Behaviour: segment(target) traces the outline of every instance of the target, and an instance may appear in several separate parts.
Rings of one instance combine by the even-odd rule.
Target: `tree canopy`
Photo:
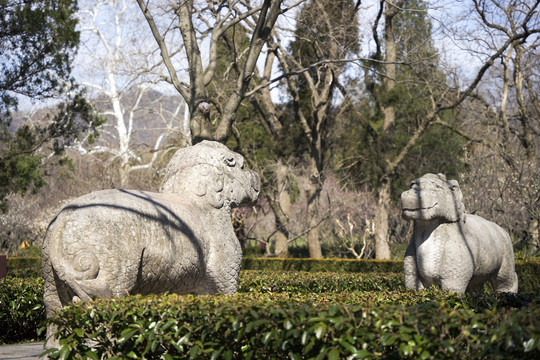
[[[77,0],[0,0],[0,205],[3,212],[7,211],[6,195],[12,192],[24,193],[31,189],[37,190],[43,183],[40,150],[46,144],[50,144],[50,150],[55,154],[61,153],[65,146],[75,140],[81,132],[90,127],[94,128],[101,122],[94,115],[91,107],[75,84],[71,76],[71,64],[79,43],[79,33],[76,29],[77,21],[75,16],[77,9]],[[66,102],[59,105],[54,115],[44,115],[40,125],[12,124],[12,113],[17,110],[21,97],[25,97],[33,101],[63,98]]]
[[[53,97],[61,93],[70,82],[71,63],[79,42],[79,32],[75,29],[77,21],[74,15],[77,10],[77,2],[73,0],[0,0],[0,79],[0,114],[5,115],[11,109],[17,108],[18,100],[17,95],[24,95],[36,100]]]
[[[431,26],[425,2],[414,0],[407,0],[400,3],[405,10],[394,15],[392,19],[394,36],[400,40],[395,43],[396,55],[395,75],[388,80],[387,63],[380,62],[382,54],[376,53],[371,56],[373,62],[366,62],[372,72],[366,74],[363,85],[367,90],[367,97],[357,105],[358,114],[349,112],[350,127],[345,128],[341,133],[342,151],[337,157],[338,169],[342,170],[349,183],[358,185],[367,184],[376,190],[385,176],[390,176],[392,183],[392,194],[395,199],[406,186],[407,181],[428,172],[443,172],[452,177],[459,173],[464,142],[462,137],[445,128],[434,125],[428,126],[424,133],[390,174],[386,174],[388,161],[398,156],[414,134],[419,124],[431,111],[430,92],[439,99],[451,96],[444,73],[439,64],[439,55],[431,37]],[[393,107],[394,118],[388,128],[385,128],[385,108]],[[457,120],[456,111],[447,111],[440,114],[449,123],[455,124]]]

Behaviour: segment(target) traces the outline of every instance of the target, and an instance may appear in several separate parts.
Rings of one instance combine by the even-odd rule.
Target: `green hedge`
[[[302,259],[280,258],[244,258],[242,264],[242,270],[260,270],[277,271],[281,270],[290,271],[331,272],[364,273],[399,273],[403,274],[403,261],[377,260],[328,259]],[[540,262],[517,262],[516,267],[519,283],[519,292],[526,294],[540,294]]]
[[[242,270],[300,271],[319,272],[371,273],[403,273],[403,261],[377,260],[326,259],[308,259],[254,258],[244,258],[242,264]],[[529,294],[540,294],[540,262],[516,262],[516,270],[519,281],[519,292]],[[33,258],[8,258],[8,275],[20,277],[28,277],[39,276],[41,273],[41,260],[38,256]]]
[[[9,258],[8,256],[7,261],[7,274],[14,277],[22,277],[27,278],[32,277],[41,276],[41,257],[15,257]]]
[[[288,258],[244,258],[242,264],[242,269],[247,270],[277,270],[300,271],[331,272],[380,272],[385,273],[390,272],[395,273],[403,271],[403,262],[391,260],[365,260],[343,259],[322,259]]]
[[[404,283],[403,274],[395,273],[386,273],[382,274],[374,273],[367,273],[319,272],[289,271],[272,271],[242,270],[239,280],[238,289],[238,293],[250,292],[275,293],[288,292],[298,294],[313,293],[317,294],[330,292],[345,293],[373,291],[386,291],[405,290]]]
[[[98,341],[95,356],[110,357],[112,353],[124,358],[131,351],[147,358],[158,358],[166,352],[177,358],[195,357],[208,358],[223,346],[221,357],[243,358],[251,356],[257,358],[299,356],[306,358],[314,358],[321,354],[346,357],[354,353],[349,344],[358,350],[358,356],[396,358],[414,350],[412,357],[433,354],[434,349],[448,343],[455,347],[463,341],[483,341],[487,338],[486,331],[495,339],[510,339],[505,346],[495,352],[514,358],[526,358],[538,350],[538,303],[534,296],[497,294],[463,295],[448,294],[436,289],[420,292],[404,291],[402,274],[297,272],[285,271],[251,271],[241,271],[237,296],[167,296],[133,297],[126,299],[100,300],[91,304],[89,309],[80,304],[66,310],[54,321],[61,323],[64,346],[61,350],[63,355],[89,351],[80,339],[91,338]],[[0,342],[5,343],[42,339],[44,334],[38,335],[37,331],[45,316],[43,304],[43,281],[39,279],[22,279],[9,277],[0,281]],[[368,330],[348,327],[320,338],[310,330],[316,318],[328,311],[335,303],[340,313],[354,313],[353,322],[365,322]],[[435,331],[404,345],[390,336],[401,337],[402,332],[428,325],[407,318],[405,309],[420,307],[422,315],[431,318],[442,316],[451,317],[456,324],[435,320]],[[473,318],[486,326],[464,339],[457,334],[437,340],[433,336],[445,327],[471,330],[466,327],[471,325],[463,314],[474,314]],[[249,322],[267,324],[256,328],[265,334],[272,332],[275,321],[284,324],[289,321],[307,335],[271,333],[267,339],[260,334],[253,335],[251,330],[244,334]],[[478,355],[480,350],[467,347],[454,353],[448,349],[443,351],[444,357]],[[400,327],[378,333],[382,324],[394,321],[392,316],[401,317]],[[236,320],[243,324],[232,333],[223,337],[219,334]],[[118,340],[138,327],[140,331],[133,333],[133,344]],[[171,350],[172,342],[184,337],[181,350]],[[155,334],[150,330],[163,331],[162,327],[175,328],[174,333]],[[165,322],[151,324],[163,312]],[[227,326],[217,323],[220,319],[229,322]],[[324,327],[331,328],[333,323],[323,322]],[[316,335],[313,345],[306,341]],[[177,338],[178,331],[187,331]],[[277,349],[281,340],[284,349]],[[360,319],[360,309],[366,310]],[[228,348],[233,338],[236,343]],[[512,322],[508,330],[506,321]],[[167,303],[172,313],[165,309]],[[109,340],[116,335],[117,341]],[[166,322],[178,318],[177,322]],[[300,308],[298,315],[293,311]]]
[[[36,332],[45,318],[45,311],[43,299],[43,280],[40,278],[17,278],[7,277],[0,280],[0,344],[40,339],[41,337]]]
[[[283,272],[242,271],[239,280],[238,292],[244,293],[249,292],[277,294],[275,293],[294,293],[297,297],[300,293],[305,295],[332,292],[343,295],[335,298],[350,298],[352,293],[364,291],[388,291],[403,289],[403,284],[402,276],[398,274],[363,274],[329,273]],[[45,319],[43,300],[43,280],[39,278],[17,278],[10,276],[0,281],[0,333],[0,343],[7,343],[33,340],[44,337],[36,334],[39,324]]]
[[[522,262],[520,263],[516,263],[516,271],[518,278],[519,286],[518,292],[520,293],[540,295],[540,262]]]
[[[524,307],[517,297],[508,295],[457,296],[431,289],[423,292],[355,293],[347,303],[333,302],[326,296],[309,295],[245,293],[232,296],[155,296],[102,300],[70,306],[52,320],[58,327],[62,337],[60,349],[49,354],[53,358],[68,359],[83,355],[90,358],[179,359],[343,359],[347,358],[390,359],[451,359],[474,358],[505,359],[535,359],[540,357],[540,308],[536,302]],[[502,303],[517,305],[519,308],[501,307]],[[88,345],[87,339],[92,339],[92,349]]]

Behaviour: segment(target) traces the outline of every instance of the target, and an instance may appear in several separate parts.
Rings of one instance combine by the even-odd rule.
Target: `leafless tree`
[[[189,0],[185,1],[153,4],[144,0],[136,0],[151,30],[168,73],[164,80],[172,84],[188,105],[191,122],[191,134],[193,143],[206,139],[224,142],[230,136],[231,126],[235,119],[236,113],[257,70],[257,60],[279,16],[289,10],[284,1],[278,0],[248,1],[244,0],[202,1]],[[218,46],[227,32],[238,26],[249,38],[249,46],[233,56],[232,63],[229,68],[237,68],[237,72],[219,69]],[[224,81],[233,85],[233,90],[225,101],[218,101],[209,93],[210,85]],[[167,42],[170,37],[175,36],[179,32],[178,43],[181,47],[178,51],[170,47]],[[180,56],[185,57],[188,69],[181,68],[173,61]]]
[[[268,80],[261,85],[261,77],[258,73],[257,60],[266,45],[267,55],[265,73],[269,74],[272,70],[275,45],[274,35],[278,32],[273,30],[280,17],[291,9],[297,8],[304,0],[292,1],[243,1],[233,0],[204,2],[198,1],[172,2],[158,6],[142,0],[137,0],[139,5],[151,29],[167,69],[168,75],[165,80],[172,84],[185,100],[188,105],[190,114],[192,141],[197,142],[203,139],[209,139],[225,142],[234,129],[233,125],[242,100],[247,97],[258,96],[257,91],[262,89],[264,95],[261,100],[268,106],[272,107]],[[271,206],[275,213],[278,225],[277,237],[280,241],[276,248],[285,250],[284,244],[290,241],[290,234],[287,229],[289,208],[285,183],[286,177],[280,176],[280,182],[275,191],[268,192]],[[181,46],[181,51],[174,53],[165,41],[177,31],[180,35],[178,41]],[[273,122],[268,136],[276,135],[280,130],[280,122]],[[220,58],[220,51],[223,47],[227,47],[227,59],[231,63],[223,65],[224,58]],[[178,66],[180,56],[186,59],[187,69]],[[254,79],[259,80],[256,89],[250,89]],[[283,169],[279,162],[276,169]],[[169,23],[165,23],[163,19],[169,19]]]
[[[475,196],[472,207],[499,221],[517,237],[526,240],[524,244],[533,251],[538,251],[540,244],[538,230],[540,210],[540,193],[538,179],[540,175],[538,171],[540,139],[540,103],[538,99],[538,49],[540,45],[540,19],[538,15],[538,3],[534,4],[524,1],[515,1],[503,2],[474,0],[474,9],[478,16],[477,28],[478,34],[483,40],[480,46],[474,49],[474,53],[484,53],[499,48],[503,43],[508,45],[501,53],[490,73],[490,81],[484,81],[480,93],[468,107],[475,106],[483,110],[475,123],[470,121],[468,132],[478,134],[478,127],[483,126],[492,130],[483,137],[482,148],[473,148],[471,158],[473,170],[466,177]],[[475,194],[486,194],[483,198]],[[477,157],[484,161],[476,161]]]
[[[89,149],[78,147],[81,152],[90,154],[105,153],[110,155],[110,162],[119,161],[120,182],[118,186],[125,187],[130,173],[136,170],[152,168],[166,142],[168,136],[182,137],[188,135],[182,129],[185,116],[182,103],[178,101],[174,109],[168,109],[164,104],[164,96],[158,97],[153,89],[159,80],[159,66],[161,59],[153,54],[153,48],[144,43],[139,43],[135,40],[143,34],[152,36],[144,25],[144,20],[136,6],[130,0],[87,0],[81,2],[79,14],[83,43],[77,59],[78,75],[81,79],[81,83],[89,89],[107,122],[101,129],[102,140]],[[146,137],[150,144],[136,140],[136,119],[144,114],[150,119],[143,127],[148,134],[155,133]],[[141,159],[141,146],[146,147],[145,151],[151,151],[153,156]]]
[[[489,69],[516,43],[524,43],[540,31],[536,19],[536,11],[538,3],[528,6],[522,3],[518,10],[514,5],[509,5],[503,10],[517,17],[512,26],[512,32],[505,32],[505,38],[497,37],[501,39],[479,57],[480,63],[478,69],[467,83],[457,88],[444,88],[443,84],[432,83],[429,78],[422,77],[419,72],[414,81],[423,83],[427,91],[426,95],[431,105],[426,115],[419,119],[417,126],[405,145],[395,155],[385,159],[381,184],[378,191],[378,213],[376,217],[376,246],[379,251],[376,255],[377,258],[389,258],[389,253],[387,245],[388,239],[388,226],[383,224],[388,223],[387,211],[390,205],[390,187],[391,177],[413,147],[430,126],[448,126],[471,141],[479,140],[450,125],[441,119],[440,114],[445,110],[458,108],[461,104],[473,94]],[[476,10],[475,19],[484,21],[486,15],[484,11],[488,2],[473,0]],[[381,10],[384,6],[397,8],[401,11],[407,11],[399,7],[399,2],[381,0]],[[419,63],[408,63],[412,70],[418,67]],[[385,14],[387,23],[390,19],[386,15],[389,11],[380,10],[379,14]],[[387,66],[384,75],[388,78],[388,71],[392,69]],[[499,9],[503,9],[503,5],[493,2]],[[390,28],[385,24],[385,32]],[[390,63],[388,59],[384,59],[386,63]],[[445,24],[442,20],[440,24]],[[456,36],[456,32],[451,35]]]
[[[319,214],[320,204],[326,169],[325,154],[328,150],[326,141],[331,125],[331,113],[334,109],[335,92],[339,87],[340,77],[345,67],[346,59],[351,57],[351,50],[357,46],[358,38],[356,15],[359,9],[360,2],[343,1],[333,2],[330,7],[327,1],[314,0],[305,4],[296,16],[296,33],[292,35],[296,37],[297,49],[286,46],[282,39],[283,33],[275,32],[269,42],[261,84],[251,92],[259,91],[262,106],[264,126],[271,135],[277,137],[283,130],[283,125],[271,95],[268,84],[279,79],[284,79],[285,89],[294,110],[294,115],[301,126],[303,135],[308,145],[308,151],[305,171],[309,180],[305,188],[307,199],[306,224],[308,228],[308,242],[310,257],[315,258],[323,257],[319,238],[320,226],[328,214]],[[279,206],[275,206],[278,223],[285,229],[287,222],[286,215]],[[282,70],[282,75],[272,77],[276,60]],[[276,199],[270,199],[270,203],[277,203]],[[306,98],[305,92],[310,93]]]

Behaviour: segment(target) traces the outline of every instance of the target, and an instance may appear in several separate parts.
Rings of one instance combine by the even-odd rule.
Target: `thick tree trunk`
[[[286,258],[290,255],[288,251],[288,238],[286,234],[281,230],[277,230],[275,237],[276,241],[275,242],[275,248],[274,252],[275,256],[282,258]]]
[[[523,90],[524,84],[524,74],[521,66],[522,64],[524,53],[524,49],[522,45],[517,45],[515,48],[516,53],[514,61],[514,81],[516,93],[516,99],[518,103],[518,111],[519,117],[522,127],[522,134],[520,140],[526,152],[527,159],[532,165],[536,165],[536,152],[533,133],[530,122],[529,114]]]
[[[378,259],[390,259],[389,235],[388,211],[390,207],[390,196],[391,182],[388,177],[384,177],[378,190],[377,199],[377,207],[374,221],[375,231],[375,257]],[[397,50],[395,39],[393,20],[400,11],[403,1],[386,1],[384,13],[385,25],[384,33],[385,41],[385,62],[384,69],[385,75],[382,79],[385,91],[390,92],[395,87]],[[393,105],[384,103],[380,105],[383,116],[383,124],[382,131],[386,136],[381,137],[382,142],[389,138],[393,143],[393,129],[395,125],[395,109]],[[386,171],[387,174],[393,171],[401,159],[394,159],[388,163]],[[404,149],[405,153],[409,150]]]
[[[524,93],[524,88],[525,76],[522,67],[523,59],[525,52],[523,45],[519,44],[515,46],[514,71],[514,84],[518,106],[519,119],[522,126],[522,133],[520,137],[521,144],[525,150],[528,164],[531,170],[531,175],[537,167],[536,146],[532,128],[530,114]],[[538,219],[533,215],[531,215],[528,231],[531,237],[531,248],[538,248],[539,244],[539,226]],[[536,186],[538,179],[535,179],[533,175],[530,181],[530,187],[534,188]],[[534,209],[530,209],[531,214],[535,213]],[[512,52],[509,52],[509,57]]]
[[[376,259],[390,259],[390,251],[388,235],[389,231],[388,220],[388,210],[390,206],[390,183],[385,180],[379,189],[377,207],[375,217],[375,255]]]
[[[399,8],[394,5],[390,2],[387,2],[385,12],[385,30],[384,34],[385,38],[385,77],[383,78],[383,82],[386,91],[390,91],[395,87],[396,71],[396,52],[397,54],[395,39],[393,24],[393,19],[399,12]],[[383,132],[389,131],[394,127],[395,119],[395,110],[393,104],[385,104],[381,106],[382,108],[382,112],[384,117],[383,122]]]
[[[529,232],[531,235],[531,241],[530,246],[533,251],[537,251],[540,247],[539,227],[539,223],[538,219],[532,219],[529,226]]]
[[[291,209],[291,203],[288,182],[288,167],[279,161],[276,165],[277,192],[276,201],[280,211],[279,213],[281,216],[276,215],[276,232],[275,255],[279,257],[289,257],[288,244],[289,236],[289,221]]]
[[[321,187],[319,173],[317,169],[315,161],[312,161],[310,172],[309,170],[310,178],[306,189],[307,203],[307,215],[308,237],[308,246],[310,258],[316,258],[314,259],[322,258],[322,251],[319,234],[319,219],[318,215],[319,199],[321,191]]]
[[[123,159],[122,159],[121,163],[119,167],[119,172],[120,188],[125,188],[127,184],[128,180],[128,176],[130,167],[128,161]]]
[[[192,144],[196,144],[204,140],[218,140],[214,138],[214,137],[209,125],[210,123],[209,119],[209,115],[210,109],[205,107],[204,105],[199,105],[197,110],[195,110],[191,118],[191,126]]]
[[[308,244],[309,254],[310,258],[318,259],[322,258],[322,251],[319,234],[319,229],[316,223],[318,221],[317,217],[317,213],[318,207],[314,201],[308,204],[307,222],[310,227],[308,234]]]

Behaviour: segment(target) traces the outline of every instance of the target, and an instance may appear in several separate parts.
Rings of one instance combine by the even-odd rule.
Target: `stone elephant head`
[[[458,183],[456,180],[446,180],[445,176],[441,174],[427,174],[411,182],[410,190],[401,193],[402,217],[407,220],[422,220],[426,221],[439,219],[443,222],[450,222],[465,221],[465,209],[462,200],[463,196]]]
[[[160,190],[161,193],[172,193],[187,196],[193,196],[215,208],[230,207],[235,207],[255,204],[260,190],[260,178],[255,172],[244,168],[244,157],[230,150],[223,144],[211,141],[203,141],[193,146],[184,148],[177,151],[170,161],[166,169],[166,174]]]

